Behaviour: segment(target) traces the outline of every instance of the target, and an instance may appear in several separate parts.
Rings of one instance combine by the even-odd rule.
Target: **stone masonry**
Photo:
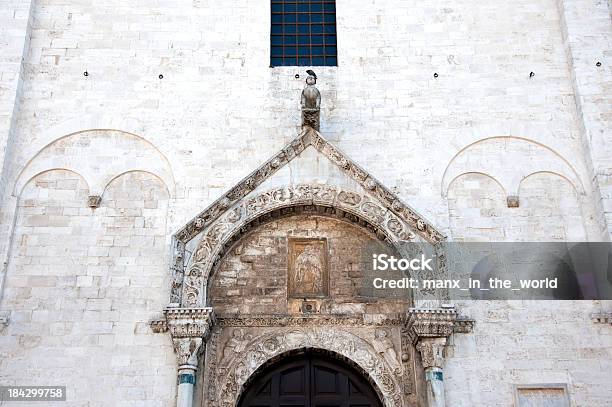
[[[306,67],[270,67],[270,1],[216,0],[138,1],[0,0],[0,384],[68,385],[68,406],[175,407],[178,364],[170,335],[154,334],[149,323],[161,317],[172,291],[173,234],[300,134],[300,100]],[[612,234],[612,89],[610,0],[430,1],[403,0],[337,1],[338,67],[315,67],[322,98],[320,132],[330,142],[420,214],[450,241],[610,241]],[[467,302],[454,303],[463,318],[476,321],[471,333],[447,335],[443,354],[444,392],[447,406],[509,406],[519,399],[519,389],[552,384],[575,407],[604,407],[612,398],[612,333],[608,318],[591,318],[612,313],[611,301],[529,301]],[[338,300],[333,309],[342,315],[358,314],[365,318],[408,305],[371,303],[353,299],[353,276],[358,273],[343,261],[373,239],[367,232],[336,220],[303,218],[276,220],[249,233],[222,259],[210,290],[212,304],[229,313],[294,312],[283,278],[286,239],[289,234],[326,234],[340,254],[331,290]],[[310,184],[355,187],[311,148],[267,182],[274,187],[306,182]],[[400,329],[394,325],[393,344],[415,375],[414,388],[401,389],[404,399],[416,403],[425,385],[415,343],[400,342]],[[210,343],[223,343],[238,324],[221,313]],[[374,342],[380,321],[368,321],[368,328],[346,328],[352,341],[365,349],[359,335]],[[196,382],[197,406],[207,406],[204,383]],[[248,327],[245,333],[268,332],[268,327]],[[396,399],[400,401],[398,376],[392,378]],[[200,357],[201,369],[214,358]],[[202,354],[215,353],[211,344]]]

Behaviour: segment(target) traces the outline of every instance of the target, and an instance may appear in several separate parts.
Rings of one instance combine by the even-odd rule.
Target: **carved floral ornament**
[[[166,308],[164,311],[164,319],[151,321],[151,326],[152,330],[157,333],[168,332],[171,334],[173,345],[178,361],[179,365],[186,365],[197,366],[197,358],[198,354],[201,350],[201,346],[209,337],[213,326],[215,322],[215,316],[212,308]]]
[[[338,209],[344,218],[357,223],[362,222],[373,226],[375,232],[390,242],[414,241],[420,239],[435,244],[444,240],[444,236],[369,174],[358,166],[311,128],[307,127],[301,134],[278,153],[196,217],[174,236],[174,258],[172,264],[173,279],[171,302],[187,307],[204,306],[206,286],[211,270],[222,254],[224,247],[233,241],[251,221],[268,216],[275,210],[291,214],[291,207],[298,206],[319,205],[329,208],[331,212]],[[368,193],[344,190],[330,186],[309,184],[282,187],[267,191],[253,197],[248,197],[260,184],[302,152],[311,145],[331,161],[349,177],[359,183]],[[185,245],[201,233],[201,238],[187,271],[185,271]]]
[[[201,306],[205,304],[205,290],[209,275],[216,261],[222,257],[224,249],[246,232],[256,219],[255,225],[280,217],[301,214],[318,214],[324,216],[340,218],[346,221],[360,224],[369,229],[383,240],[395,245],[401,251],[400,242],[416,241],[416,236],[405,222],[393,213],[376,202],[369,196],[326,186],[314,185],[298,185],[289,187],[283,187],[262,193],[241,203],[224,214],[205,231],[202,238],[194,252],[193,259],[186,273],[182,286],[182,305],[189,307]]]
[[[217,399],[219,407],[234,407],[245,384],[251,375],[260,367],[273,358],[293,350],[308,348],[317,348],[331,351],[353,362],[371,378],[381,393],[385,407],[399,407],[403,405],[401,387],[398,381],[396,367],[391,367],[384,355],[387,348],[380,352],[365,340],[343,329],[325,327],[299,328],[295,327],[278,330],[255,337],[248,337],[247,344],[240,345],[241,352],[235,352],[218,380],[219,386],[213,386],[216,390],[216,394],[209,394],[209,399]],[[244,338],[248,335],[238,332],[238,338]]]

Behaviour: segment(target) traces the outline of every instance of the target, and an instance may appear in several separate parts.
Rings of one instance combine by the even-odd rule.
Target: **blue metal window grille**
[[[336,6],[335,0],[271,0],[271,66],[337,66]]]

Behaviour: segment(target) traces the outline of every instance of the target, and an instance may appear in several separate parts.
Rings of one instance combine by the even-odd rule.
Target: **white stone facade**
[[[176,360],[169,337],[152,333],[149,324],[169,302],[171,282],[172,235],[300,133],[299,97],[305,75],[302,67],[269,68],[270,1],[143,1],[0,0],[0,276],[0,310],[10,321],[0,328],[0,384],[67,384],[69,406],[171,406],[176,404]],[[337,1],[339,67],[316,68],[322,95],[321,134],[453,241],[609,241],[612,236],[612,32],[610,3],[602,0],[432,1],[397,0]],[[612,312],[611,302],[541,302],[457,303],[462,314],[477,321],[473,333],[449,338],[445,371],[447,406],[511,406],[517,385],[565,383],[572,406],[606,406],[612,398],[612,331],[609,324],[594,323],[591,314]],[[313,153],[305,152],[302,163],[297,159],[268,181],[270,187],[304,181],[351,185]],[[101,196],[99,208],[88,207],[88,196]],[[512,197],[518,197],[518,207],[508,207]]]

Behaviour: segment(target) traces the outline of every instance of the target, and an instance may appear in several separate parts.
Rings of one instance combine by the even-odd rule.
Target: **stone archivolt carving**
[[[241,328],[235,328],[232,332],[232,336],[227,342],[224,349],[222,360],[226,360],[233,354],[238,354],[244,352],[248,344],[252,339],[252,335],[245,333],[245,330]]]
[[[291,216],[299,213],[310,213],[316,215],[338,217],[344,220],[365,225],[377,236],[391,243],[396,243],[398,250],[402,250],[399,243],[403,241],[414,241],[416,236],[407,224],[403,222],[389,210],[376,203],[372,197],[328,186],[305,184],[278,188],[264,192],[237,205],[223,215],[205,230],[201,240],[195,251],[194,260],[186,272],[183,284],[182,305],[189,307],[203,306],[205,302],[204,296],[209,275],[216,261],[223,255],[223,251],[251,228],[282,216]]]
[[[203,275],[207,277],[210,264],[217,254],[216,248],[223,240],[219,237],[230,235],[244,225],[247,218],[264,214],[273,208],[298,204],[302,201],[309,204],[328,203],[352,209],[346,213],[363,217],[386,231],[397,240],[413,240],[415,231],[420,237],[433,244],[444,240],[444,236],[411,208],[399,200],[393,193],[328,142],[314,129],[306,127],[300,134],[278,153],[197,216],[174,236],[174,260],[172,264],[173,280],[171,303],[181,303],[187,306],[193,306],[199,304],[202,298],[202,290],[190,289],[190,300],[181,297],[185,268],[185,244],[206,230],[195,254],[195,263],[204,264]],[[338,166],[345,174],[356,181],[368,191],[369,195],[362,195],[349,191],[338,191],[333,188],[315,185],[307,185],[286,189],[280,188],[249,200],[246,206],[242,200],[269,177],[300,154],[307,146],[312,146]],[[212,226],[223,217],[223,225],[213,231]],[[189,271],[190,278],[198,278]],[[226,213],[232,207],[230,216]]]
[[[403,397],[397,373],[385,357],[364,339],[339,327],[294,327],[278,328],[254,337],[242,352],[227,352],[230,356],[223,369],[224,375],[219,377],[219,384],[212,383],[210,389],[215,389],[214,393],[209,391],[208,399],[210,406],[231,407],[235,406],[244,385],[250,376],[266,362],[294,349],[315,348],[331,351],[353,362],[369,375],[378,388],[382,396],[385,407],[403,407]],[[389,342],[378,346],[385,353],[395,352]],[[214,381],[215,377],[209,377]]]
[[[375,338],[373,342],[373,345],[375,349],[387,362],[391,367],[396,375],[401,375],[401,366],[392,342],[390,338],[387,330],[383,328],[378,328],[375,332]]]

